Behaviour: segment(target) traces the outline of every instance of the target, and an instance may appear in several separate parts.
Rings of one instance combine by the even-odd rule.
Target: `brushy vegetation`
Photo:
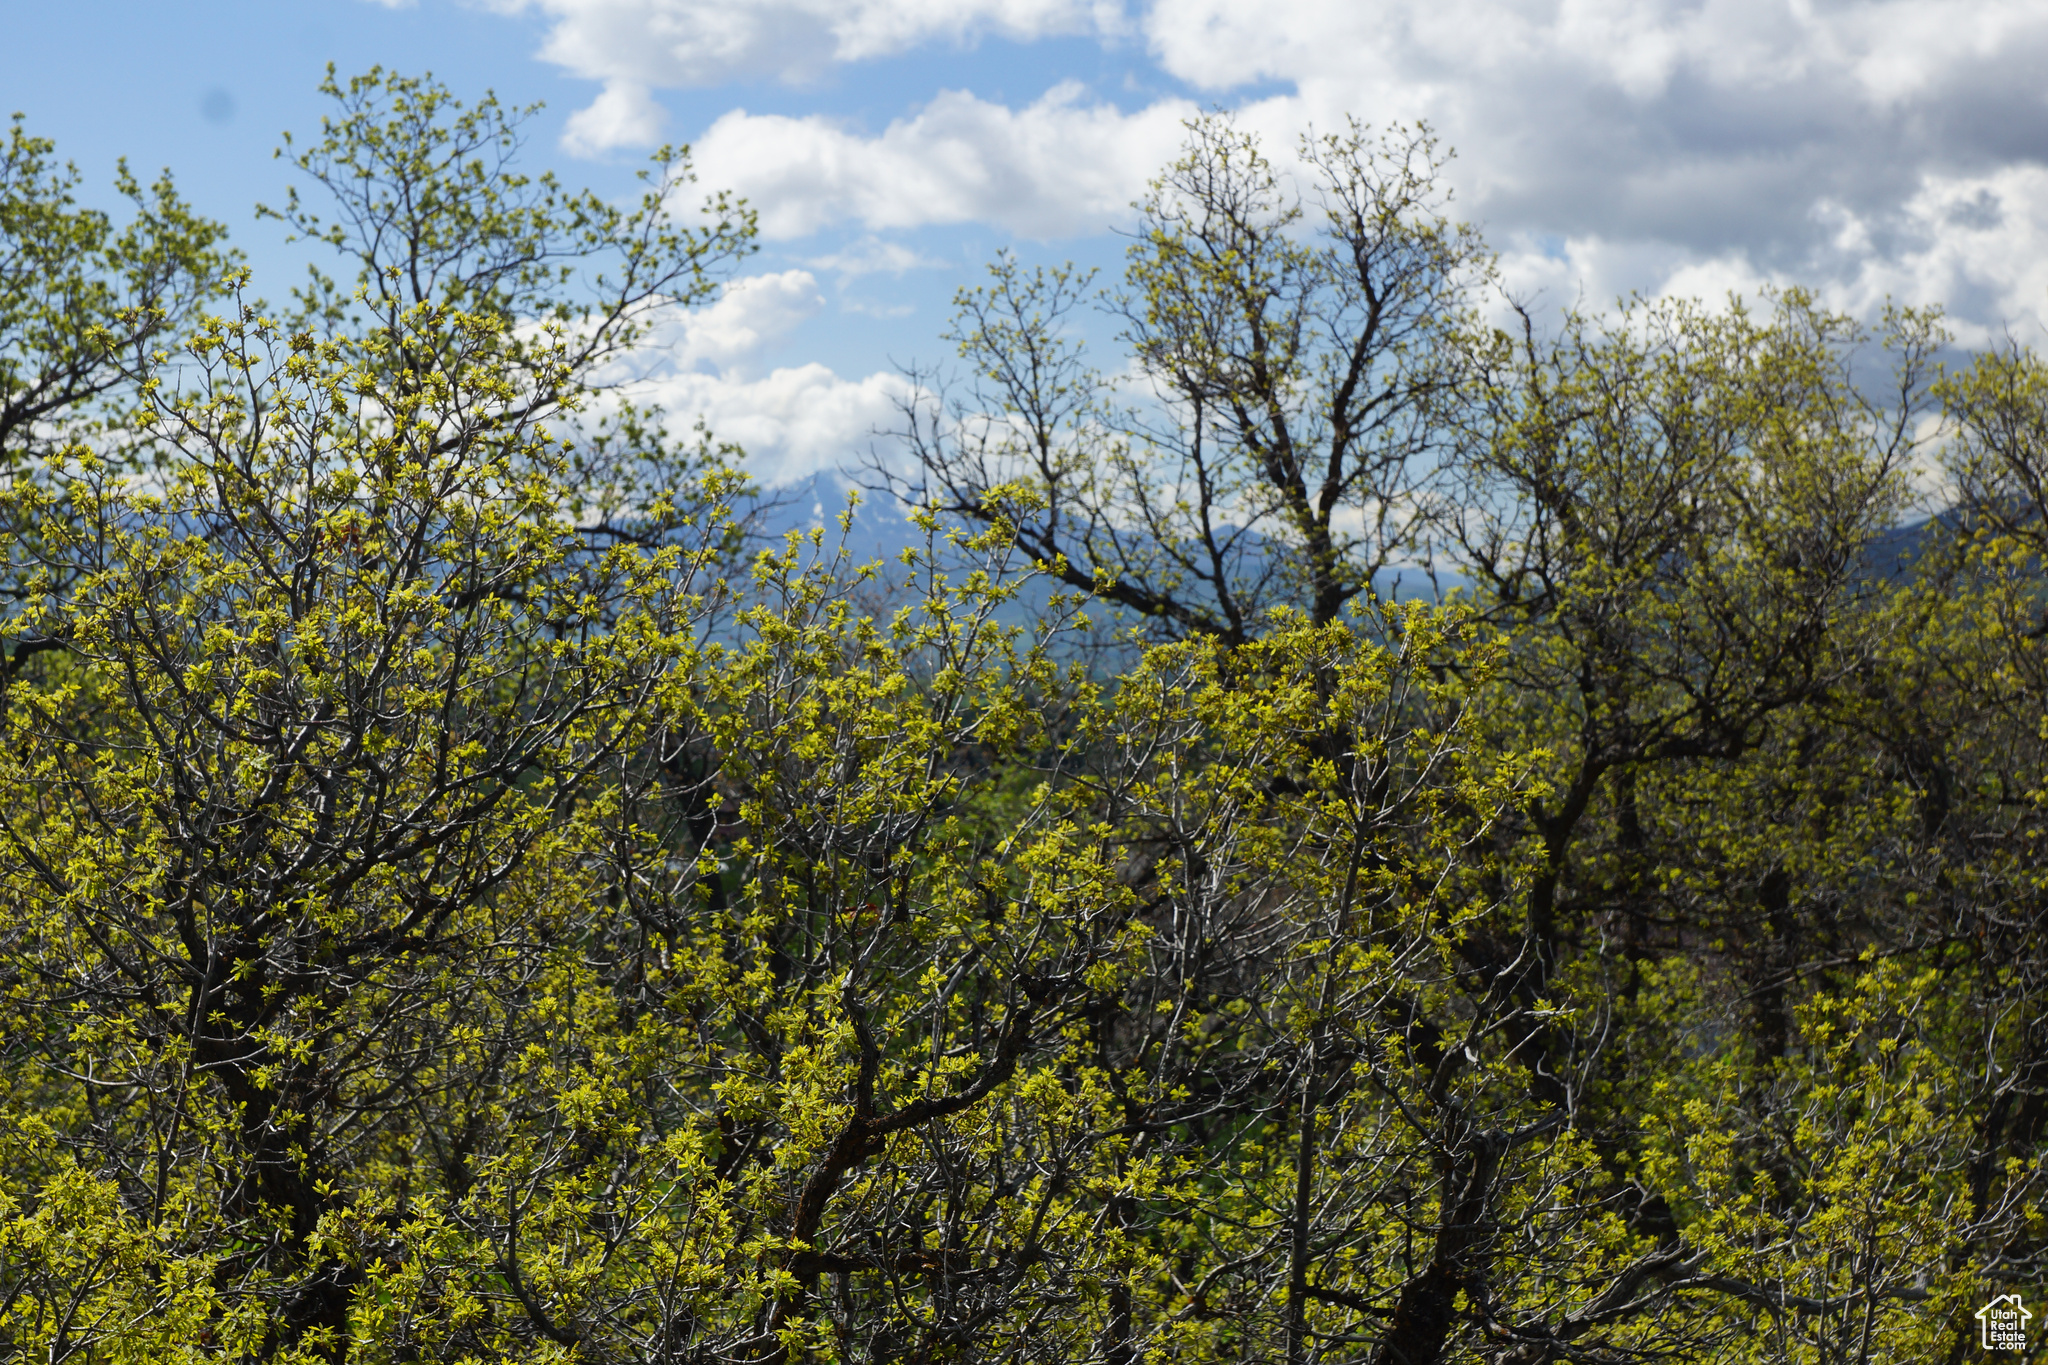
[[[158,184],[126,228],[76,206],[51,148],[17,127],[0,174],[0,531],[7,547],[0,750],[0,1353],[34,1361],[1141,1362],[1938,1361],[1971,1355],[1979,1303],[2042,1282],[2048,1011],[2041,834],[2048,828],[2048,366],[2015,347],[1942,371],[1938,318],[1900,312],[1874,337],[1794,291],[1747,310],[1645,304],[1505,333],[1475,320],[1489,262],[1476,235],[1443,219],[1426,135],[1312,143],[1307,208],[1244,135],[1207,119],[1153,190],[1115,308],[1154,397],[1131,408],[1060,328],[1092,283],[1003,261],[961,304],[967,391],[906,407],[925,544],[891,566],[849,564],[831,535],[750,541],[732,451],[669,435],[598,382],[659,311],[704,299],[753,238],[742,204],[676,217],[688,161],[667,150],[634,208],[515,174],[517,113],[379,71],[331,88],[338,114],[295,163],[335,204],[277,214],[355,265],[267,310],[212,226]],[[1104,603],[1142,626],[1114,676],[1070,643]],[[1457,589],[1426,600],[1374,596],[1389,567],[1432,562]],[[1073,591],[1020,617],[1033,575]],[[1901,536],[1931,484],[1943,515]]]

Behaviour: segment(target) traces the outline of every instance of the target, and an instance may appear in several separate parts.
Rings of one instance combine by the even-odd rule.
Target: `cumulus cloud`
[[[1024,236],[1045,237],[1097,230],[1123,215],[1134,190],[1174,152],[1193,102],[1161,101],[1133,115],[1085,98],[1083,87],[1068,81],[1021,110],[982,100],[965,91],[945,91],[911,117],[894,121],[878,135],[865,136],[821,116],[754,115],[740,109],[720,117],[695,144],[697,170],[706,183],[734,186],[758,207],[762,232],[770,238],[798,238],[844,220],[882,229],[977,221],[997,224]]]
[[[659,140],[666,114],[644,86],[630,81],[610,81],[593,104],[569,116],[562,137],[563,148],[578,156],[595,156],[616,148],[645,146]]]
[[[699,87],[758,77],[803,82],[832,65],[893,55],[931,41],[969,43],[987,35],[1023,41],[1057,35],[1114,33],[1127,27],[1120,0],[484,0],[502,13],[540,12],[552,22],[540,55],[582,77],[605,82],[597,101],[572,116],[562,144],[574,155],[594,156],[616,147],[649,145],[658,138],[661,119],[649,89]]]
[[[553,22],[541,55],[589,78],[650,86],[695,87],[754,77],[800,80],[816,75],[829,64],[888,56],[930,41],[970,42],[987,34],[1021,41],[1057,35],[1118,32],[1126,23],[1118,0],[498,0],[496,7],[509,12],[539,11]]]
[[[633,125],[634,92],[765,75],[792,78],[934,42],[1082,35],[1147,56],[1157,77],[1196,93],[1130,111],[1063,83],[1030,104],[1004,105],[962,89],[932,93],[877,132],[814,116],[728,112],[698,141],[701,171],[750,195],[770,236],[789,238],[848,223],[874,231],[977,221],[1036,238],[1097,231],[1113,223],[1179,141],[1181,119],[1200,103],[1223,102],[1281,144],[1308,125],[1428,120],[1460,154],[1452,172],[1461,213],[1483,224],[1520,274],[1599,298],[1617,291],[1806,279],[1844,300],[1939,289],[1976,319],[2048,313],[2036,269],[2037,175],[2048,162],[2048,103],[2037,74],[2048,67],[2048,8],[2033,0],[1442,0],[1128,0],[501,0],[552,18],[546,56],[605,85],[579,146],[617,146]]]
[[[739,378],[696,372],[679,372],[651,377],[635,386],[634,397],[657,402],[669,413],[689,419],[701,415],[719,438],[737,442],[747,454],[747,469],[765,486],[783,485],[847,465],[898,420],[897,401],[906,392],[905,380],[890,372],[853,379],[843,378],[822,364],[777,368],[757,378]]]
[[[796,269],[777,273],[749,276],[730,282],[712,304],[665,319],[640,349],[640,359],[669,369],[748,373],[761,352],[786,338],[825,306],[815,278],[808,270]]]
[[[1150,46],[1167,72],[1219,94],[1257,80],[1289,82],[1305,118],[1327,125],[1348,110],[1375,121],[1429,119],[1456,148],[1464,212],[1485,224],[1529,277],[1568,274],[1595,297],[1624,287],[1685,289],[1804,278],[1868,306],[1873,288],[1958,287],[1957,306],[2040,313],[2048,303],[2029,271],[1991,254],[2027,228],[1983,229],[1941,207],[1983,190],[2001,203],[2037,205],[2010,177],[2032,175],[2048,158],[2048,108],[2035,75],[2048,60],[2048,9],[2027,0],[1884,0],[1853,5],[1807,5],[1778,0],[1398,0],[1369,8],[1323,0],[1250,7],[1232,0],[1157,0],[1143,21]]]
[[[1981,347],[2007,331],[2036,346],[2048,341],[2043,325],[2048,319],[2048,168],[2024,164],[1977,176],[1930,175],[1898,211],[1867,215],[1829,204],[1822,220],[1834,233],[1842,260],[1842,304],[1856,312],[1871,313],[1886,299],[1948,306],[1962,343]]]
[[[806,263],[814,268],[834,272],[844,280],[874,274],[902,275],[913,269],[944,269],[949,263],[922,254],[902,243],[891,242],[871,235],[848,247],[811,259]]]
[[[719,438],[736,442],[746,451],[749,470],[767,486],[789,483],[843,465],[869,445],[876,431],[891,426],[906,382],[891,372],[847,380],[820,364],[770,368],[762,362],[825,307],[815,276],[809,270],[794,269],[736,279],[711,305],[669,316],[605,379],[621,383],[624,397],[657,404],[680,424],[703,418]]]

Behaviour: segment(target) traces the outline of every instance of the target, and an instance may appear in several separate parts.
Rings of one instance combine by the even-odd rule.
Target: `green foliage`
[[[314,266],[285,327],[294,332],[356,339],[366,347],[357,363],[380,370],[381,393],[400,398],[423,384],[460,382],[449,367],[476,364],[477,337],[420,325],[423,317],[492,319],[489,341],[498,378],[514,396],[491,407],[494,420],[512,424],[582,414],[569,456],[576,471],[560,490],[571,513],[613,540],[655,544],[707,514],[708,506],[681,507],[677,499],[708,472],[729,468],[735,451],[700,432],[696,442],[677,443],[654,414],[620,400],[613,390],[631,374],[630,356],[663,313],[701,303],[715,294],[724,272],[754,249],[754,213],[724,191],[707,195],[694,226],[682,220],[680,200],[694,180],[687,147],[662,147],[639,177],[645,188],[629,207],[563,188],[551,173],[529,178],[515,168],[524,122],[536,109],[507,109],[489,94],[470,108],[429,77],[407,77],[378,68],[340,83],[331,69],[320,87],[338,106],[318,140],[302,147],[287,134],[279,153],[332,204],[324,217],[291,186],[282,208],[257,210],[284,223],[295,237],[333,247],[354,279],[338,282]]]
[[[29,467],[35,458],[79,434],[79,421],[116,414],[95,406],[116,398],[155,344],[193,321],[199,309],[220,297],[234,257],[223,248],[224,228],[190,213],[166,173],[145,191],[122,162],[115,184],[135,208],[134,220],[118,228],[106,213],[76,206],[77,170],[54,162],[54,143],[28,134],[17,114],[0,157],[0,461],[11,475]]]
[[[1443,218],[1442,154],[1426,126],[1373,138],[1359,125],[1300,145],[1315,212],[1246,132],[1218,114],[1190,121],[1187,150],[1149,186],[1121,290],[1101,291],[1070,270],[1023,270],[1007,255],[991,265],[989,285],[960,291],[952,339],[970,368],[963,400],[938,372],[916,371],[903,434],[920,471],[908,479],[876,470],[896,490],[969,521],[1006,517],[1036,567],[1135,615],[1168,637],[1200,632],[1239,642],[1259,633],[1272,606],[1293,605],[1319,624],[1334,622],[1386,572],[1424,550],[1427,517],[1440,493],[1442,434],[1429,416],[1452,374],[1443,340],[1492,263],[1476,232]],[[1137,402],[1061,332],[1065,317],[1090,302],[1121,322],[1131,365],[1152,390]],[[994,492],[1011,483],[1033,489],[1037,502],[1026,516],[1003,510]]]
[[[672,218],[673,202],[693,180],[686,148],[663,147],[640,177],[647,189],[630,209],[608,203],[591,191],[565,191],[551,173],[532,179],[514,170],[522,123],[535,109],[506,109],[490,94],[470,109],[431,79],[405,77],[376,68],[341,84],[331,70],[320,88],[338,104],[337,117],[322,120],[322,139],[301,150],[287,133],[281,155],[333,200],[331,220],[310,209],[293,186],[282,209],[259,209],[304,238],[327,243],[355,267],[354,298],[318,270],[297,296],[305,319],[375,328],[397,335],[408,311],[426,303],[502,320],[497,342],[508,370],[523,375],[542,395],[564,391],[541,350],[529,353],[531,323],[554,322],[570,329],[568,373],[586,380],[591,369],[631,348],[660,307],[700,303],[715,290],[717,270],[752,249],[753,213],[723,192],[706,199],[703,227],[683,227]],[[407,362],[423,374],[430,352],[416,336]]]
[[[1318,237],[1245,135],[1206,121],[1151,197],[1123,303],[1134,348],[1239,490],[1263,487],[1280,576],[1251,592],[1219,558],[1200,576],[1156,457],[1193,432],[1111,424],[1109,390],[1056,331],[1086,281],[1000,262],[957,338],[1012,411],[984,427],[969,533],[920,511],[923,541],[894,566],[853,564],[839,534],[793,535],[739,560],[742,477],[708,432],[683,443],[607,397],[608,366],[661,306],[696,301],[751,234],[744,208],[714,199],[707,227],[674,226],[667,180],[629,213],[508,170],[518,116],[382,72],[328,87],[342,113],[295,163],[341,205],[332,223],[292,199],[279,216],[356,258],[355,295],[317,278],[292,311],[205,314],[121,295],[112,229],[67,207],[44,145],[16,137],[22,239],[98,241],[68,302],[12,284],[20,375],[78,345],[120,396],[120,443],[88,406],[21,447],[0,502],[15,571],[0,746],[0,1350],[35,1360],[1375,1362],[1960,1360],[1986,1297],[2040,1282],[2048,1061],[2040,847],[2048,796],[2048,679],[2040,660],[2048,380],[2019,349],[1935,372],[1936,319],[1903,312],[1873,338],[1791,290],[1756,311],[1639,304],[1504,336],[1456,309],[1479,243],[1435,217],[1427,138],[1314,144],[1330,230]],[[1091,593],[1171,626],[1112,675],[1077,663]],[[1369,591],[1376,555],[1428,540],[1467,584],[1446,600],[1386,602]],[[1947,512],[1888,557],[1930,444],[1947,481]],[[1415,494],[1378,529],[1336,512],[1365,487]],[[215,238],[188,222],[181,288],[199,289]],[[1282,433],[1337,472],[1319,486],[1274,457]],[[1090,501],[1089,448],[1137,502]],[[1082,590],[1020,613],[1033,571]],[[1895,380],[1881,400],[1858,367],[1881,353]]]
[[[220,300],[235,277],[236,254],[224,247],[224,228],[189,211],[166,172],[146,191],[121,162],[115,187],[134,207],[133,219],[119,226],[105,212],[78,207],[74,197],[80,178],[74,166],[55,162],[52,142],[29,134],[16,114],[0,157],[0,479],[34,478],[45,458],[74,442],[88,442],[106,458],[133,463],[142,453],[129,448],[127,425],[138,379],[154,364],[158,346],[195,322],[202,309]],[[6,552],[0,559],[0,601],[12,606],[24,596],[25,548],[35,545],[45,529],[36,519],[0,524]],[[0,674],[10,673],[51,644],[34,638],[10,641]]]

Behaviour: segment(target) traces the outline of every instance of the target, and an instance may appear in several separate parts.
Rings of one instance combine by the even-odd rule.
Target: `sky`
[[[460,94],[546,104],[529,126],[530,165],[619,196],[657,143],[689,142],[701,184],[742,192],[760,213],[762,245],[715,304],[665,329],[649,382],[676,417],[705,416],[771,484],[846,464],[885,437],[906,364],[944,362],[952,292],[975,282],[995,251],[1117,270],[1137,195],[1180,145],[1183,120],[1204,109],[1227,109],[1282,156],[1301,134],[1358,118],[1376,126],[1426,121],[1452,149],[1453,212],[1486,232],[1508,288],[1543,307],[1600,306],[1628,292],[1709,297],[1798,282],[1865,319],[1891,301],[1946,306],[1961,343],[2048,338],[2048,0],[411,0],[179,0],[179,4],[1,0],[0,101],[76,162],[103,203],[118,155],[146,174],[167,165],[199,208],[225,221],[257,271],[256,289],[281,298],[307,259],[252,208],[282,199],[290,168],[271,158],[282,131],[317,129],[323,68],[430,71]]]

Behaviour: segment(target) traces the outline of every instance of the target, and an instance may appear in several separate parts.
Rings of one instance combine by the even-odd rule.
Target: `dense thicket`
[[[626,210],[512,172],[518,114],[381,72],[331,87],[339,114],[295,163],[338,207],[278,211],[358,271],[272,311],[164,183],[123,232],[73,206],[47,146],[17,131],[0,183],[7,259],[64,266],[0,273],[1,524],[8,550],[0,809],[0,1352],[37,1361],[1370,1361],[1883,1361],[1969,1359],[1979,1303],[2040,1282],[2048,1033],[2041,842],[2048,791],[2048,365],[2013,346],[1944,372],[1935,317],[1901,312],[1872,336],[1795,290],[1745,309],[1648,304],[1500,330],[1477,320],[1488,261],[1475,235],[1442,219],[1428,138],[1345,135],[1303,149],[1317,202],[1305,208],[1245,135],[1206,120],[1148,199],[1116,310],[1149,394],[1093,371],[1060,324],[1090,283],[1008,262],[961,301],[965,388],[908,409],[925,541],[891,566],[852,565],[827,533],[760,546],[737,531],[744,480],[708,441],[676,442],[598,382],[659,311],[704,298],[753,236],[744,207],[716,198],[685,220],[676,151]],[[1141,625],[1129,666],[1109,676],[1067,645],[1099,598]],[[1376,596],[1392,567],[1433,565],[1440,596]]]

